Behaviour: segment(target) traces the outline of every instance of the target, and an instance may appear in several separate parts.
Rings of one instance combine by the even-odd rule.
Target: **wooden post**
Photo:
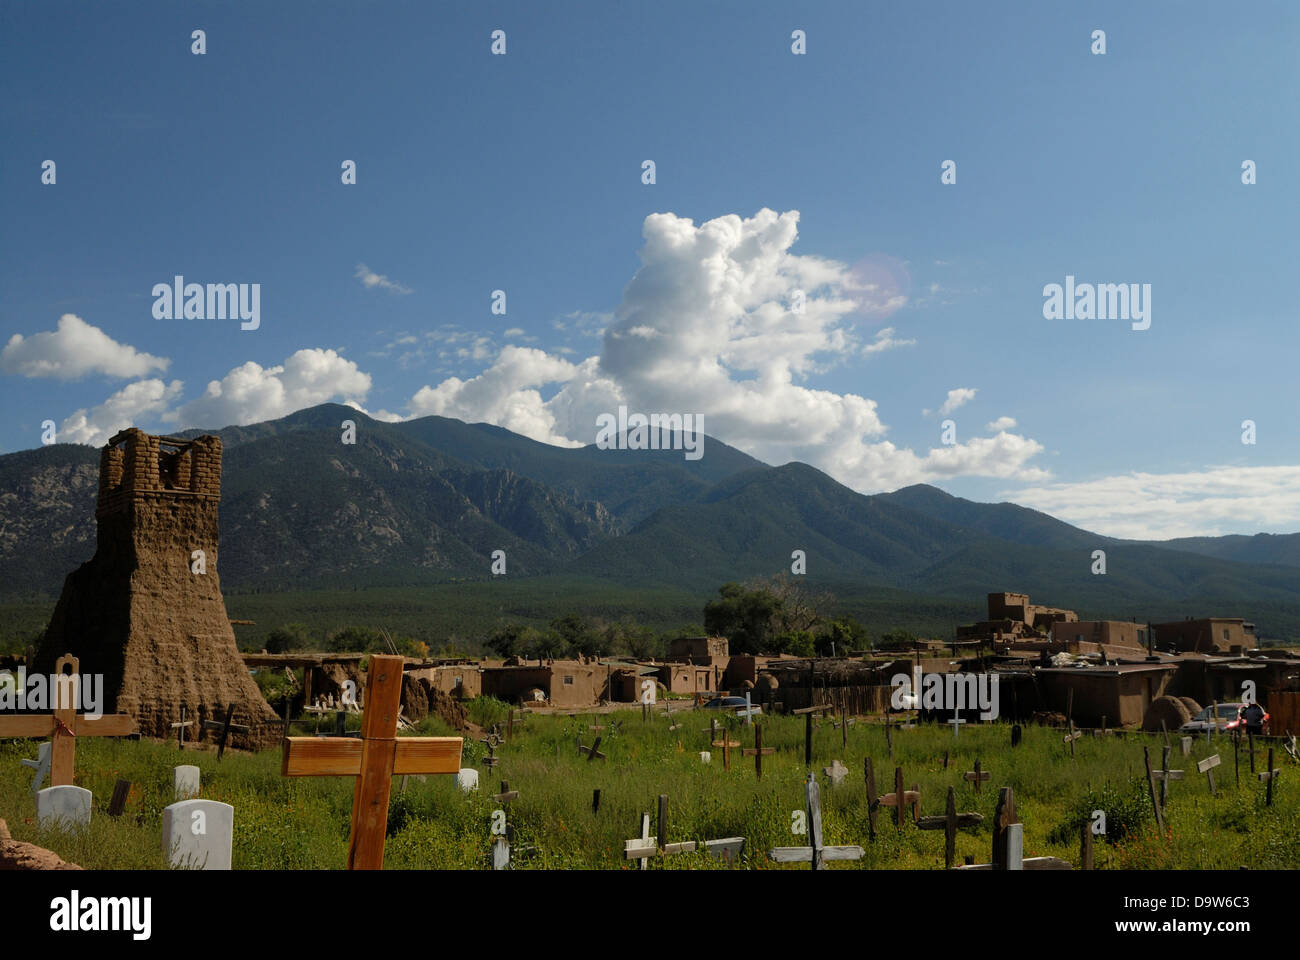
[[[1148,747],[1144,746],[1144,761],[1150,799],[1152,803],[1158,830],[1163,841],[1165,831],[1162,811],[1155,787],[1155,781],[1150,760]]]
[[[897,801],[896,808],[896,827],[901,830],[904,822],[905,794],[903,786],[903,773],[901,767],[896,767],[895,776],[895,797]]]
[[[812,761],[813,725],[813,714],[810,712],[805,715],[805,763],[806,767],[811,767]],[[810,682],[810,692],[811,690],[811,680]]]
[[[1084,818],[1081,828],[1081,846],[1080,865],[1082,870],[1093,870],[1093,840],[1090,820]]]
[[[1012,787],[1004,787],[1000,789],[993,822],[992,855],[991,861],[993,871],[1009,869],[1010,861],[1008,845],[1008,826],[1018,822],[1015,809],[1014,793]]]
[[[885,724],[886,737],[889,755],[891,762],[894,760],[894,755],[892,741],[892,725],[889,717],[887,713]]]
[[[601,797],[601,791],[598,787],[593,790],[592,807],[593,816],[597,814],[599,810]]]
[[[1266,771],[1258,774],[1259,779],[1266,781],[1266,806],[1271,806],[1273,801],[1273,795],[1274,783],[1280,774],[1280,770],[1274,769],[1273,765],[1274,759],[1274,749],[1271,745],[1268,751]]]
[[[868,756],[864,760],[864,776],[867,795],[869,833],[869,840],[874,842],[876,834],[876,816],[879,804],[877,797],[872,758]]]
[[[123,811],[128,798],[131,785],[129,780],[117,779],[115,786],[107,813],[110,817],[119,817]]]
[[[1255,753],[1253,737],[1253,733],[1248,730],[1247,729],[1247,736],[1250,767],[1250,771],[1253,776],[1256,772],[1255,765]]]
[[[1240,734],[1239,730],[1234,730],[1232,736],[1234,751],[1234,762],[1235,788],[1239,790],[1240,783],[1239,762],[1239,752]]]

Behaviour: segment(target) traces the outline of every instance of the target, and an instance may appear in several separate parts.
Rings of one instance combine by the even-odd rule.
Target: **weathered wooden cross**
[[[895,776],[895,792],[881,796],[876,801],[883,806],[894,807],[896,811],[896,824],[899,829],[904,825],[904,809],[911,807],[914,820],[919,819],[920,792],[918,786],[914,785],[913,789],[905,791],[903,787],[903,772],[901,767],[896,767]]]
[[[495,748],[498,741],[494,735],[487,738],[481,739],[479,741],[488,747],[488,754],[482,758],[480,762],[492,769],[501,761],[495,755]]]
[[[695,852],[697,844],[693,841],[670,843],[664,842],[668,829],[667,805],[668,795],[659,795],[658,800],[658,836],[650,836],[650,815],[646,813],[641,814],[641,833],[640,838],[625,841],[625,859],[639,859],[639,870],[647,870],[647,860],[651,857]]]
[[[193,721],[186,720],[186,706],[182,703],[179,709],[181,721],[171,723],[169,728],[177,730],[178,745],[178,749],[184,750],[184,738],[185,728],[192,725]]]
[[[723,748],[724,766],[724,771],[729,771],[730,767],[730,751],[732,747],[741,747],[740,741],[732,739],[725,727],[723,727],[720,740],[711,741],[711,746]]]
[[[1217,791],[1213,772],[1213,768],[1219,766],[1221,762],[1220,756],[1217,753],[1197,763],[1197,768],[1198,772],[1206,774],[1211,795],[1217,797]]]
[[[232,702],[227,709],[224,722],[209,720],[203,722],[203,729],[213,731],[219,731],[217,759],[221,760],[227,743],[228,737],[231,732],[246,734],[250,732],[250,726],[232,723],[235,707]]]
[[[1070,752],[1072,759],[1075,755],[1075,743],[1083,734],[1075,730],[1072,719],[1069,722],[1069,734],[1063,738],[1063,742],[1067,743],[1070,748]]]
[[[602,737],[598,736],[591,747],[579,744],[578,748],[579,752],[586,755],[589,763],[593,760],[598,758],[604,760],[608,757],[599,751],[599,748]]]
[[[826,705],[795,709],[791,712],[796,715],[802,714],[805,718],[805,767],[811,767],[812,761],[813,733],[813,718],[814,714],[828,710]]]
[[[1273,768],[1274,756],[1274,749],[1271,745],[1268,750],[1266,771],[1257,774],[1259,780],[1266,782],[1266,805],[1271,807],[1273,799],[1274,782],[1279,778],[1281,770]]]
[[[1000,791],[993,822],[992,862],[988,864],[968,864],[955,868],[959,870],[1070,870],[1073,866],[1067,861],[1052,857],[1023,858],[1023,825],[1019,821],[1015,811],[1014,793],[1011,787],[1003,787]]]
[[[945,868],[952,869],[954,860],[956,831],[960,827],[978,826],[983,823],[983,816],[975,812],[957,814],[956,810],[955,787],[949,786],[947,791],[946,808],[944,816],[924,816],[917,823],[918,828],[924,830],[942,829],[945,833]]]
[[[1152,803],[1158,831],[1162,838],[1164,835],[1163,811],[1155,787],[1155,778],[1150,759],[1148,747],[1144,745],[1143,750],[1145,767],[1150,799]]]
[[[493,795],[493,799],[502,804],[508,803],[518,798],[519,794],[519,790],[510,790],[508,781],[501,781],[501,791],[498,795]]]
[[[974,788],[976,793],[981,792],[981,784],[990,780],[990,774],[986,771],[982,771],[979,759],[976,759],[973,771],[963,773],[963,780],[974,783]]]
[[[1168,797],[1168,785],[1171,780],[1182,780],[1184,776],[1184,770],[1169,770],[1169,763],[1172,746],[1167,745],[1162,748],[1162,769],[1152,771],[1152,776],[1161,781],[1161,807],[1166,806]]]
[[[282,776],[348,776],[356,778],[348,859],[348,869],[382,869],[391,781],[394,774],[456,774],[460,770],[463,741],[461,737],[396,737],[404,657],[375,654],[370,658],[361,738],[287,738],[283,745]]]
[[[762,745],[762,736],[763,724],[755,725],[755,748],[744,748],[742,756],[755,756],[756,779],[761,780],[762,774],[762,757],[765,755],[771,755],[775,752],[774,748],[764,748]]]
[[[810,773],[806,786],[806,797],[811,847],[779,847],[769,850],[769,857],[776,862],[793,862],[810,861],[812,870],[823,869],[827,860],[855,860],[864,857],[864,849],[856,845],[824,846],[819,789],[815,776]]]
[[[55,662],[55,675],[58,679],[50,692],[54,707],[52,714],[23,714],[0,716],[0,738],[42,739],[51,736],[50,761],[50,786],[69,786],[74,783],[75,741],[78,736],[125,736],[138,732],[135,718],[121,714],[94,717],[76,713],[80,692],[79,659],[68,653]],[[64,674],[65,668],[70,668],[70,673]]]

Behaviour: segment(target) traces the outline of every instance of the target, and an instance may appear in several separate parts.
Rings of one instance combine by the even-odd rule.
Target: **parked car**
[[[746,702],[744,698],[729,696],[724,697],[717,697],[703,704],[703,709],[732,710],[745,710]],[[753,705],[752,710],[753,714],[758,715],[762,713],[761,706]]]
[[[1244,730],[1246,724],[1239,717],[1240,711],[1247,704],[1240,702],[1218,703],[1218,713],[1214,726],[1216,730],[1230,732],[1240,727]],[[1191,720],[1180,727],[1180,732],[1187,734],[1205,734],[1211,727],[1211,716],[1212,706],[1207,706]],[[1263,723],[1268,724],[1269,714],[1265,711]]]

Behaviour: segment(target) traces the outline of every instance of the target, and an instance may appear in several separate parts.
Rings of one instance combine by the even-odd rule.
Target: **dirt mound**
[[[1194,716],[1180,699],[1172,696],[1161,696],[1152,701],[1143,719],[1143,730],[1150,732],[1160,732],[1162,720],[1169,731],[1175,731]]]
[[[465,730],[469,725],[466,709],[462,704],[450,695],[435,687],[429,687],[428,692],[427,715],[436,716],[453,729],[458,730]]]
[[[80,866],[68,863],[53,852],[28,843],[13,841],[10,837],[5,820],[0,820],[0,871],[11,870],[82,870]]]
[[[428,691],[429,687],[428,681],[419,680],[407,674],[403,674],[402,680],[401,703],[406,719],[413,723],[417,723],[424,719],[429,713]]]

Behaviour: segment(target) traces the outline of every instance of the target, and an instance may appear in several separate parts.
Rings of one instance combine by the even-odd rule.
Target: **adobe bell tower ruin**
[[[218,531],[222,441],[209,434],[188,440],[152,435],[131,427],[113,436],[102,450],[97,508],[97,545],[94,557],[68,576],[31,669],[48,674],[57,658],[68,651],[79,657],[81,674],[104,674],[105,712],[126,712],[137,719],[141,735],[162,738],[175,735],[170,725],[180,720],[180,707],[185,705],[185,720],[199,721],[187,728],[186,739],[197,739],[202,721],[224,719],[227,704],[235,704],[235,722],[251,726],[248,736],[232,735],[234,746],[268,746],[279,739],[278,721],[240,657],[221,593],[217,571]]]

